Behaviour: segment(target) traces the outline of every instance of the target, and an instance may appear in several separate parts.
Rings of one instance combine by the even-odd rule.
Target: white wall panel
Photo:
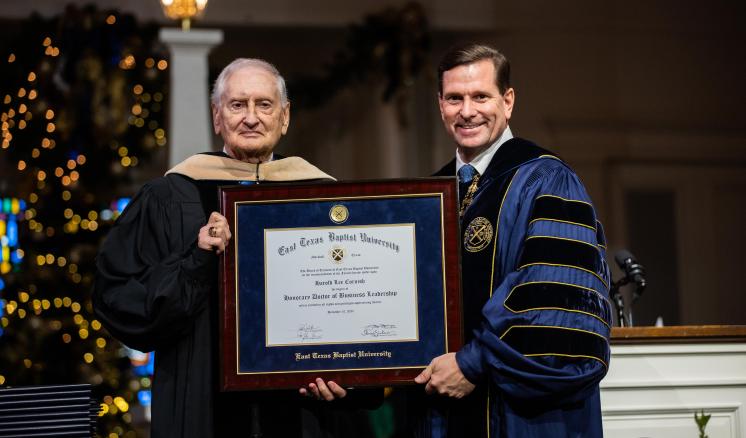
[[[737,438],[746,437],[744,430],[746,420],[746,344],[665,344],[640,346],[624,345],[612,346],[612,359],[609,373],[601,384],[602,407],[606,437],[633,438],[674,438],[697,437],[697,429],[694,419],[694,413],[703,410],[712,416],[707,427],[709,438]]]

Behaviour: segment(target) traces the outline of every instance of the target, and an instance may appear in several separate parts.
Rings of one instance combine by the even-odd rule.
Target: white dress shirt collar
[[[228,153],[227,148],[227,146],[224,145],[223,149],[223,153],[224,153],[230,157],[233,157]],[[268,162],[273,161],[273,151],[267,161]]]
[[[486,150],[481,153],[469,163],[479,172],[479,175],[483,175],[496,152],[502,144],[513,138],[513,136],[509,126],[506,126],[506,128],[498,139]],[[458,174],[459,169],[466,164],[461,159],[457,151],[456,156],[456,173]]]

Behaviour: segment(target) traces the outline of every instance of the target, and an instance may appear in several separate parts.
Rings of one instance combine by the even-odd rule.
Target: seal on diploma
[[[341,264],[345,256],[345,251],[343,247],[337,246],[333,246],[329,252],[329,256],[332,261],[337,264]]]
[[[329,215],[330,219],[335,223],[340,224],[345,222],[349,217],[349,211],[344,205],[338,204],[333,206],[330,210]]]

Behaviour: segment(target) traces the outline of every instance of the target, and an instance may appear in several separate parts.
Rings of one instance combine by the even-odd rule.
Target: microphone
[[[615,260],[618,265],[625,273],[627,279],[632,281],[637,285],[635,294],[639,296],[646,286],[645,273],[644,268],[628,250],[622,249],[615,254]]]

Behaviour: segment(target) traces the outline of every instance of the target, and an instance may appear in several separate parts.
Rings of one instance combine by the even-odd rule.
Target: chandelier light
[[[160,0],[162,6],[165,14],[168,18],[181,21],[182,30],[187,31],[191,28],[191,21],[193,18],[201,16],[207,4],[208,0]]]

